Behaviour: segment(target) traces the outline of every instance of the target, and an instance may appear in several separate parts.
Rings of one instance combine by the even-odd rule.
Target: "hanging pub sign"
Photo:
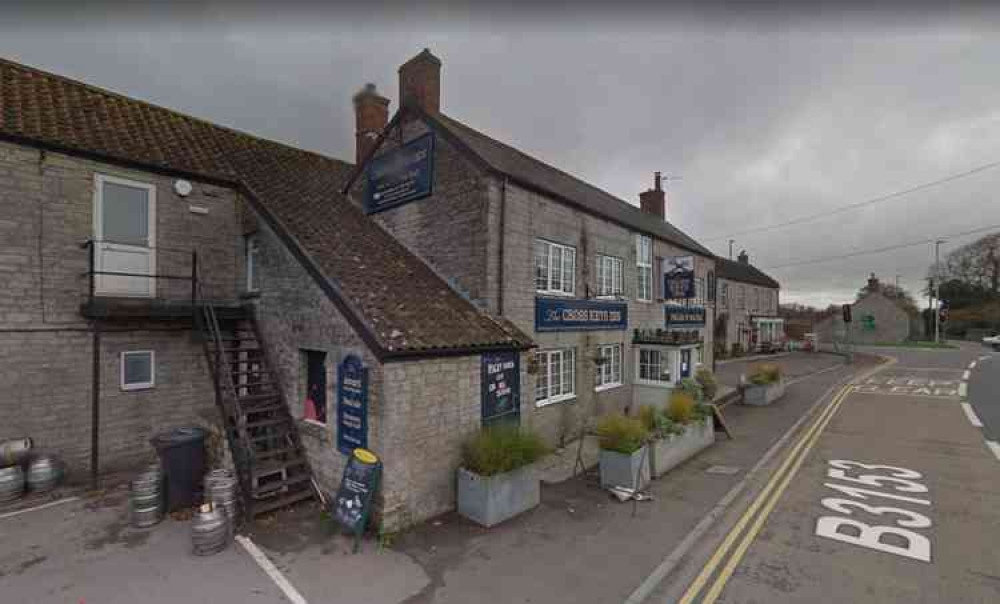
[[[696,296],[694,257],[689,256],[664,257],[662,266],[663,272],[663,292],[664,298],[669,300],[692,299]]]
[[[370,162],[367,172],[368,179],[365,203],[365,211],[370,214],[426,197],[432,193],[433,173],[433,156],[434,142],[433,133],[428,133],[398,148],[376,157]]]
[[[517,418],[519,414],[519,354],[515,350],[483,354],[481,358],[481,381],[482,421],[484,425],[494,420],[506,417],[511,418]]]
[[[345,455],[351,455],[356,448],[367,448],[368,418],[368,371],[357,356],[349,355],[338,366],[337,417],[337,449]]]
[[[535,331],[604,330],[623,330],[627,328],[628,318],[628,307],[626,302],[574,299],[550,298],[536,298]]]
[[[673,305],[665,305],[665,327],[704,327],[706,319],[705,307],[693,307]]]

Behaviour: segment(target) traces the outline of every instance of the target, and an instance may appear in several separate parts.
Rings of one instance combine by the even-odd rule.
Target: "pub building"
[[[639,208],[447,115],[442,108],[442,61],[426,49],[398,68],[400,107],[389,120],[389,101],[370,83],[355,96],[357,123],[357,166],[347,186],[351,198],[405,246],[427,262],[477,307],[507,320],[532,338],[537,347],[530,356],[520,399],[519,421],[536,429],[552,444],[559,445],[577,438],[586,420],[614,411],[635,412],[639,405],[662,403],[677,384],[703,366],[711,368],[714,291],[714,254],[666,220],[666,197],[658,171],[651,188],[639,194]]]

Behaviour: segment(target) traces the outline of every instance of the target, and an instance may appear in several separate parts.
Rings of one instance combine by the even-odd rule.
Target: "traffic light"
[[[939,309],[939,323],[943,323],[947,322],[948,318],[948,308],[943,305]]]
[[[852,309],[850,304],[843,304],[842,307],[843,319],[844,323],[850,323],[852,320]]]

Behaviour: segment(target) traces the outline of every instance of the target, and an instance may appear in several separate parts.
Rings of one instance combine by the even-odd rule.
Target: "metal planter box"
[[[654,478],[659,477],[700,452],[714,443],[715,435],[712,417],[707,417],[703,421],[686,426],[684,433],[671,436],[665,439],[658,439],[650,442],[650,472]]]
[[[619,486],[636,490],[644,488],[650,482],[649,464],[646,460],[648,453],[648,447],[644,446],[631,454],[627,454],[601,449],[599,460],[601,488],[608,488]],[[635,484],[637,475],[639,484]]]
[[[749,384],[745,389],[743,395],[743,403],[748,405],[761,406],[769,405],[781,398],[785,393],[785,385],[784,380],[775,383],[764,385]]]
[[[491,527],[537,506],[540,502],[540,482],[534,466],[527,466],[513,471],[492,476],[481,476],[463,468],[458,469],[457,480],[458,512],[463,516],[483,526]]]

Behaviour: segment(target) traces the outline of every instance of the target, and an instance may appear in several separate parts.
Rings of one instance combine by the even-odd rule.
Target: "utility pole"
[[[733,245],[735,241],[734,239],[730,239],[728,240],[729,244],[729,260],[732,260],[733,256]]]
[[[946,243],[946,240],[937,240],[935,243],[935,265],[934,294],[935,300],[934,309],[935,343],[940,343],[940,283],[941,279],[940,270],[939,250],[942,243]]]

